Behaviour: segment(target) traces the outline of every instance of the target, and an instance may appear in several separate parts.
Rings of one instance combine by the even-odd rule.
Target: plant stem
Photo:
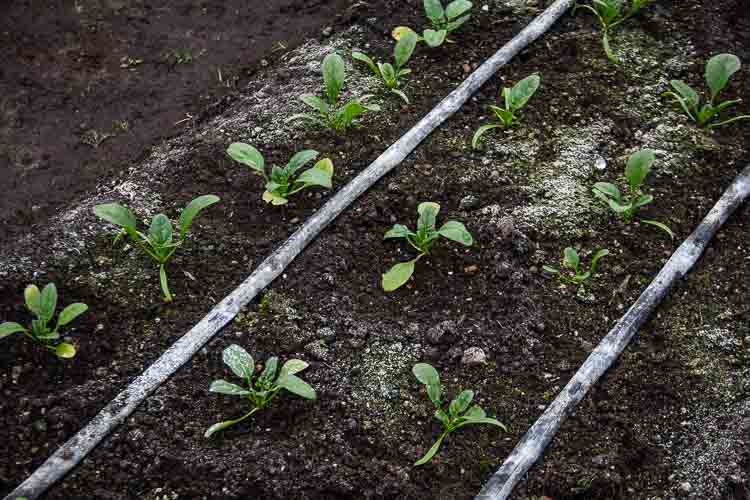
[[[172,302],[173,298],[170,292],[168,285],[167,277],[165,269],[164,264],[160,264],[160,281],[165,300],[165,302]]]

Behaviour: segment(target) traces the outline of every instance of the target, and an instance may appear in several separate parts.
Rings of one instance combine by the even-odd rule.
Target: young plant
[[[473,238],[462,223],[455,221],[447,221],[436,231],[436,218],[440,208],[439,204],[432,202],[424,202],[419,204],[418,209],[419,218],[417,224],[417,231],[413,232],[406,226],[397,224],[385,234],[384,239],[397,238],[405,238],[419,253],[417,257],[409,261],[396,264],[386,273],[382,275],[382,290],[389,292],[397,289],[406,283],[413,274],[416,262],[421,258],[428,254],[435,241],[441,236],[468,246],[473,245]]]
[[[352,99],[342,106],[339,106],[339,97],[344,84],[346,76],[344,59],[335,52],[325,57],[322,66],[322,70],[327,101],[313,94],[304,94],[299,97],[301,101],[314,110],[314,114],[305,113],[293,115],[286,122],[301,120],[331,128],[338,131],[344,130],[351,126],[355,119],[367,111],[380,111],[380,106],[373,104],[366,104],[366,100],[371,96],[367,95],[357,99]]]
[[[85,303],[73,303],[64,308],[59,315],[54,327],[50,327],[49,323],[53,319],[58,299],[55,283],[48,283],[41,292],[37,286],[33,284],[27,286],[24,292],[25,304],[27,308],[36,318],[32,320],[30,328],[26,328],[18,323],[12,322],[5,322],[0,325],[0,339],[15,333],[21,333],[37,342],[60,358],[71,358],[75,356],[76,350],[72,344],[65,342],[58,342],[60,338],[59,329],[70,323],[89,308]]]
[[[425,41],[429,46],[434,48],[440,46],[446,41],[449,34],[462,26],[471,16],[470,11],[473,5],[469,0],[455,0],[443,7],[441,0],[423,0],[423,4],[425,13],[433,28],[424,30],[422,36],[417,36],[417,41]],[[410,28],[401,26],[394,29],[393,34],[394,38],[399,39],[405,34],[411,32],[415,32]]]
[[[416,45],[418,36],[412,31],[401,36],[395,46],[394,51],[394,60],[395,64],[377,62],[377,64],[368,56],[363,53],[356,51],[352,52],[352,57],[367,64],[373,73],[382,80],[390,91],[400,97],[408,104],[409,100],[402,90],[398,89],[400,77],[410,74],[412,70],[404,67],[412,55]]]
[[[241,378],[246,383],[246,387],[237,385],[223,380],[217,380],[212,383],[209,390],[216,393],[243,397],[249,401],[251,408],[249,412],[237,419],[220,422],[213,425],[205,432],[205,437],[209,438],[215,433],[240,422],[248,418],[260,410],[266,408],[281,390],[283,389],[309,400],[316,400],[316,393],[311,386],[296,375],[310,365],[300,359],[289,359],[281,368],[276,376],[278,361],[278,357],[272,357],[267,360],[263,372],[253,380],[255,365],[253,358],[244,349],[237,345],[231,345],[223,351],[223,360],[236,376]]]
[[[166,215],[158,214],[152,220],[147,234],[138,231],[136,218],[128,208],[116,203],[103,204],[95,206],[94,212],[99,218],[123,228],[115,238],[115,242],[125,235],[129,236],[133,243],[149,256],[159,265],[161,286],[166,302],[171,302],[173,298],[169,290],[165,266],[177,249],[184,243],[189,229],[196,215],[205,208],[219,201],[219,197],[212,195],[203,195],[191,201],[182,212],[179,220],[180,232],[177,240],[174,239],[172,223]]]
[[[639,209],[653,201],[653,195],[643,193],[642,187],[655,159],[653,151],[645,149],[631,155],[628,160],[625,171],[625,176],[628,183],[628,192],[623,195],[615,184],[604,182],[597,182],[593,188],[594,195],[608,206],[613,212],[624,220],[626,224],[631,222]],[[666,232],[673,239],[674,234],[669,227],[659,221],[640,219],[641,222],[654,226]]]
[[[705,79],[710,92],[710,97],[706,103],[701,106],[701,97],[697,91],[681,80],[671,80],[670,84],[676,92],[667,92],[663,95],[673,97],[680,105],[687,115],[701,127],[715,128],[741,120],[750,119],[750,115],[739,116],[714,123],[721,112],[740,103],[741,99],[725,101],[715,104],[719,94],[726,86],[731,76],[741,68],[741,63],[738,57],[732,54],[720,54],[711,58],[706,65],[705,74]]]
[[[463,390],[449,404],[446,409],[443,402],[443,391],[438,373],[435,368],[426,363],[416,363],[411,371],[421,383],[425,385],[428,396],[436,408],[435,417],[442,425],[443,431],[437,440],[424,456],[416,462],[415,466],[422,465],[430,461],[437,452],[445,438],[452,432],[470,424],[487,424],[496,426],[508,432],[507,427],[496,419],[487,417],[485,411],[478,405],[471,405],[474,395],[473,390]]]
[[[296,172],[306,164],[317,157],[319,153],[314,150],[304,150],[294,155],[284,167],[273,166],[269,176],[266,172],[264,159],[260,152],[252,146],[244,143],[232,143],[227,150],[228,155],[236,161],[248,167],[263,177],[266,182],[265,190],[261,198],[266,202],[275,205],[283,205],[287,203],[289,196],[306,188],[320,186],[328,189],[332,189],[333,163],[329,158],[318,161],[314,166],[295,176]]]
[[[585,272],[581,269],[579,256],[576,250],[571,247],[567,247],[564,251],[562,264],[563,270],[549,266],[543,266],[544,270],[558,276],[561,282],[570,284],[581,285],[595,274],[600,259],[605,256],[609,255],[608,249],[601,249],[597,250],[592,259],[590,269]]]
[[[520,111],[537,91],[541,80],[539,75],[533,74],[516,83],[512,88],[503,88],[502,94],[504,98],[505,107],[490,105],[489,108],[496,116],[497,122],[484,125],[479,128],[475,133],[472,140],[472,146],[475,150],[482,135],[489,130],[496,128],[509,128],[518,122]]]
[[[634,16],[641,10],[649,4],[653,0],[632,0],[627,8],[628,0],[593,0],[591,5],[585,4],[576,4],[574,8],[574,14],[577,9],[582,8],[590,11],[597,17],[602,27],[603,35],[602,41],[605,52],[608,58],[615,64],[619,64],[620,60],[615,55],[611,48],[609,40],[609,34],[611,30],[620,24]]]

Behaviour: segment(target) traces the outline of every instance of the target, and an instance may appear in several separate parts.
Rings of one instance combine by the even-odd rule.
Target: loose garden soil
[[[750,65],[750,14],[740,0],[659,2],[615,32],[612,42],[625,64],[613,67],[602,54],[599,28],[588,14],[566,15],[549,33],[516,58],[391,174],[366,193],[310,246],[272,287],[151,397],[77,469],[44,496],[49,499],[346,498],[472,498],[591,351],[750,159],[750,127],[745,123],[712,131],[697,130],[662,93],[672,77],[701,87],[704,62],[718,52],[733,52]],[[140,52],[75,37],[38,57],[46,69],[35,76],[49,89],[58,80],[56,98],[32,100],[37,84],[25,90],[5,67],[0,90],[14,97],[24,92],[34,108],[13,97],[0,130],[8,148],[10,195],[0,206],[0,319],[26,322],[21,296],[26,283],[56,281],[62,302],[86,301],[91,310],[67,331],[80,354],[63,363],[22,339],[5,338],[0,356],[0,442],[7,443],[9,459],[0,463],[0,494],[7,494],[197,321],[331,195],[313,190],[278,208],[261,202],[261,180],[231,161],[224,152],[230,141],[251,142],[265,154],[267,163],[281,163],[305,146],[334,159],[336,188],[345,184],[547,5],[546,1],[478,1],[472,21],[442,49],[419,48],[409,66],[415,71],[404,89],[412,104],[382,95],[383,112],[366,116],[357,127],[342,134],[284,124],[284,118],[303,109],[295,95],[322,90],[318,64],[325,53],[360,48],[383,59],[391,52],[390,30],[397,25],[422,26],[420,3],[384,0],[365,7],[345,2],[316,3],[310,10],[264,11],[272,28],[260,27],[252,7],[206,2],[158,18],[145,7],[123,7],[130,19],[155,19],[152,38],[178,29],[204,34],[187,45],[200,52],[210,40],[246,36],[170,69],[156,61],[122,69],[121,86],[107,87],[114,106],[133,91],[124,116],[109,110],[96,119],[102,96],[65,98],[72,81],[84,87],[104,68],[119,68],[120,57]],[[676,288],[608,375],[593,389],[516,492],[514,499],[750,498],[750,359],[745,353],[750,342],[750,206],[737,211],[693,272]],[[208,441],[202,434],[212,423],[243,414],[241,400],[207,392],[211,380],[232,377],[221,361],[222,349],[239,343],[260,361],[272,355],[303,358],[312,364],[302,375],[318,390],[317,402],[284,396],[255,418]],[[172,217],[194,196],[217,193],[223,201],[198,217],[189,243],[168,266],[175,303],[161,303],[157,269],[131,247],[112,246],[112,229],[90,215],[93,204],[117,199],[132,206],[143,219],[165,210]],[[405,245],[381,237],[394,223],[415,224],[417,203],[428,200],[442,204],[439,220],[462,219],[478,241],[470,250],[443,240],[417,267],[414,280],[397,292],[384,294],[379,274],[413,254]],[[430,465],[411,467],[439,435],[430,404],[409,370],[420,359],[437,366],[450,395],[471,387],[482,405],[511,428],[468,427],[450,436]],[[598,180],[619,180],[628,154],[643,147],[655,148],[658,158],[647,186],[656,199],[644,215],[671,225],[676,241],[643,224],[623,225],[591,199],[590,186]],[[526,108],[521,126],[508,132],[488,132],[478,152],[469,147],[473,131],[489,118],[486,106],[498,99],[499,89],[535,72],[542,76],[542,86]],[[587,262],[596,247],[611,249],[595,279],[583,289],[562,286],[540,271],[543,264],[556,264],[566,246],[578,246]],[[89,129],[101,131],[116,118],[132,122],[131,130],[92,147],[71,145],[54,132],[54,116],[64,117],[57,130],[74,130],[73,108],[81,108]],[[57,19],[110,34],[124,27],[110,6],[100,15],[60,12]],[[378,92],[377,82],[359,64],[350,65],[347,96]],[[30,51],[32,37],[3,26],[3,51]],[[231,90],[216,89],[209,68],[228,66],[243,78]],[[749,94],[750,69],[734,76],[726,98]],[[474,346],[488,355],[487,363],[465,365],[461,355]],[[296,50],[272,52],[278,39],[299,39],[313,35]],[[246,60],[238,53],[255,41],[259,49]],[[183,132],[167,127],[190,113]],[[135,46],[156,55],[157,49],[146,39]],[[199,29],[194,25],[202,12],[212,19]],[[75,45],[75,61],[58,48]],[[77,55],[96,46],[97,59]],[[331,37],[320,35],[321,26],[335,26]],[[144,119],[157,101],[166,108]],[[299,14],[299,26],[278,14]],[[48,37],[58,37],[60,29],[50,23]]]

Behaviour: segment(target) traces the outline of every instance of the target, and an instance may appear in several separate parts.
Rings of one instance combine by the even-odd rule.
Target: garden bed
[[[747,147],[750,130],[745,123],[708,132],[696,129],[662,94],[670,77],[698,84],[708,55],[731,51],[750,64],[750,18],[737,0],[713,2],[660,2],[616,32],[612,42],[625,64],[613,67],[602,54],[598,28],[588,15],[565,16],[548,34],[521,54],[399,167],[353,205],[252,305],[142,406],[46,498],[472,498],[605,333],[656,274],[676,245],[661,232],[643,225],[623,226],[589,195],[593,182],[618,178],[628,154],[647,146],[658,152],[648,185],[656,200],[645,213],[670,225],[680,240],[691,231],[750,157]],[[57,216],[3,248],[0,260],[0,313],[3,319],[25,319],[21,302],[25,283],[56,281],[63,302],[85,301],[91,309],[70,331],[80,353],[72,362],[56,361],[30,343],[5,339],[0,377],[4,425],[0,433],[13,459],[0,466],[1,493],[9,492],[237,284],[331,194],[320,190],[301,195],[280,209],[261,202],[261,181],[230,160],[223,151],[238,139],[260,148],[269,163],[282,163],[302,147],[314,148],[334,159],[336,189],[352,178],[545,6],[534,2],[486,1],[477,6],[474,18],[447,49],[419,49],[409,66],[415,71],[404,88],[413,104],[382,96],[382,113],[366,115],[358,127],[342,134],[283,124],[286,117],[303,109],[295,96],[320,89],[319,61],[333,48],[346,57],[353,47],[383,56],[390,52],[392,26],[422,24],[419,8],[389,4],[377,15],[285,54],[181,134],[161,144],[127,172],[99,182]],[[621,359],[563,427],[544,457],[516,492],[516,498],[654,498],[659,497],[746,498],[748,419],[746,338],[750,338],[748,259],[749,208],[745,206],[732,218],[693,273],[672,294]],[[127,202],[144,218],[165,209],[172,216],[194,196],[214,192],[223,200],[198,218],[190,243],[169,266],[175,303],[161,303],[156,269],[135,251],[112,247],[109,230],[89,213],[95,203],[117,199]],[[312,363],[304,376],[319,392],[315,403],[285,396],[247,423],[209,441],[202,436],[207,426],[243,412],[239,400],[206,392],[211,380],[227,377],[220,351],[235,342],[257,356],[300,357]],[[380,288],[380,273],[412,254],[404,245],[381,237],[395,223],[414,224],[417,203],[429,200],[442,204],[441,220],[462,219],[478,242],[470,250],[445,242],[421,262],[410,285],[387,295]],[[468,387],[512,432],[470,427],[452,435],[430,465],[411,468],[438,435],[430,404],[409,370],[420,359],[438,366],[450,394]],[[508,132],[489,131],[477,152],[469,141],[502,87],[535,72],[542,76],[542,87],[529,103],[520,126]],[[540,273],[542,264],[556,264],[567,245],[611,250],[598,275],[582,294]],[[377,82],[358,64],[350,64],[348,94],[378,92]],[[736,75],[726,95],[741,95],[750,82],[747,68]],[[488,356],[487,363],[465,364],[462,354],[476,346]]]

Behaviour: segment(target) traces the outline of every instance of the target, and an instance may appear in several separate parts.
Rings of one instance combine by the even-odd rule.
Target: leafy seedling
[[[182,212],[179,219],[180,232],[178,238],[174,239],[172,223],[166,215],[160,214],[153,217],[147,234],[138,231],[136,218],[128,208],[117,203],[108,203],[95,206],[94,212],[99,218],[123,228],[115,238],[115,242],[125,235],[129,236],[133,243],[149,256],[159,265],[161,286],[166,302],[171,302],[173,298],[169,290],[165,266],[175,252],[186,240],[187,233],[194,219],[201,210],[219,201],[219,197],[212,195],[203,195],[191,201]]]
[[[380,106],[373,104],[367,104],[366,100],[373,96],[367,95],[349,101],[339,107],[339,98],[345,82],[346,74],[344,59],[335,52],[326,56],[322,64],[322,70],[327,101],[313,94],[304,94],[299,97],[301,101],[314,110],[315,114],[307,113],[297,114],[287,119],[287,122],[300,120],[341,131],[350,127],[355,119],[367,111],[380,111]]]
[[[205,432],[205,437],[209,438],[214,434],[242,421],[268,406],[282,389],[309,400],[316,400],[316,394],[312,386],[295,375],[310,366],[305,362],[298,359],[290,359],[282,366],[277,375],[278,357],[272,357],[267,360],[263,371],[253,380],[255,365],[253,358],[244,349],[237,345],[231,345],[223,351],[223,361],[237,377],[242,378],[247,387],[238,385],[222,380],[217,380],[212,383],[209,390],[216,393],[243,397],[249,401],[251,408],[249,412],[237,419],[220,422],[213,425]]]
[[[673,97],[680,105],[687,115],[701,127],[715,128],[720,126],[727,125],[740,120],[750,119],[750,115],[743,115],[716,122],[721,112],[740,103],[741,99],[725,101],[715,104],[720,93],[726,86],[731,76],[741,68],[741,63],[738,57],[732,54],[720,54],[711,58],[708,62],[705,69],[705,79],[710,92],[710,100],[701,106],[701,97],[697,91],[681,80],[671,80],[670,84],[676,92],[667,92],[663,95]]]
[[[60,358],[71,358],[75,356],[76,350],[72,344],[65,342],[58,342],[60,338],[60,328],[70,323],[77,317],[89,309],[85,303],[74,303],[67,306],[61,311],[53,328],[50,327],[50,322],[53,318],[56,309],[58,297],[55,283],[49,283],[40,291],[36,285],[32,284],[27,286],[24,292],[25,304],[27,308],[34,316],[30,328],[26,328],[19,323],[7,322],[0,324],[0,339],[15,333],[21,333],[37,342]]]
[[[603,47],[609,60],[616,64],[621,63],[612,50],[609,41],[609,34],[611,30],[620,24],[634,16],[650,3],[653,0],[633,0],[628,4],[627,0],[593,0],[591,5],[587,4],[576,4],[574,8],[573,13],[579,8],[588,10],[594,14],[601,24],[603,33],[602,38]]]
[[[400,37],[394,48],[394,64],[377,62],[377,64],[368,56],[361,52],[356,51],[352,52],[352,57],[357,60],[365,62],[374,74],[381,79],[389,90],[400,97],[408,104],[410,99],[398,88],[401,77],[411,73],[411,69],[403,68],[412,55],[416,46],[418,36],[413,32],[409,32]]]
[[[440,46],[446,41],[450,41],[447,37],[451,33],[459,28],[468,21],[471,16],[470,11],[473,5],[469,0],[454,0],[444,7],[441,0],[424,0],[423,3],[425,14],[432,26],[432,29],[427,29],[423,31],[422,36],[417,36],[417,41],[424,41],[429,46],[433,48]],[[393,30],[393,37],[398,40],[407,33],[415,33],[410,27],[400,26]]]
[[[443,391],[437,370],[432,366],[426,363],[418,363],[413,366],[412,372],[420,382],[426,386],[426,391],[429,398],[436,407],[435,418],[441,423],[443,431],[437,440],[424,456],[416,462],[415,466],[422,465],[430,461],[437,452],[447,436],[454,431],[471,424],[487,424],[496,426],[508,432],[507,427],[496,419],[487,417],[485,411],[478,405],[471,405],[474,395],[473,390],[463,390],[448,405],[446,410],[443,401]]]
[[[312,167],[297,175],[298,170],[317,157],[319,153],[314,150],[304,150],[294,155],[284,167],[273,166],[269,176],[266,172],[264,159],[260,152],[252,146],[244,143],[232,143],[227,150],[228,155],[236,161],[246,166],[263,177],[266,183],[262,199],[266,202],[275,205],[283,205],[287,203],[289,196],[306,188],[317,186],[332,189],[333,165],[331,160],[327,158],[319,161]]]
[[[519,112],[528,102],[531,97],[535,94],[539,87],[541,79],[539,75],[535,74],[527,77],[520,81],[511,88],[503,88],[502,94],[504,98],[505,107],[501,107],[493,105],[488,106],[495,115],[498,121],[481,126],[475,133],[472,140],[472,147],[476,149],[480,139],[484,133],[492,129],[499,128],[507,129],[516,124],[519,119]]]
[[[439,204],[432,202],[419,203],[418,210],[419,215],[416,232],[401,224],[397,224],[385,234],[384,239],[399,238],[405,238],[419,253],[417,257],[409,261],[396,264],[386,273],[382,275],[382,290],[389,292],[397,289],[406,283],[413,274],[416,262],[421,258],[428,254],[435,241],[441,236],[468,246],[473,245],[473,238],[461,222],[449,220],[436,230],[436,218],[440,208]]]
[[[590,269],[584,272],[580,264],[580,259],[576,249],[569,247],[564,250],[562,265],[562,269],[549,266],[543,266],[544,270],[552,274],[557,275],[561,282],[570,284],[581,285],[595,274],[600,259],[605,256],[609,255],[608,249],[600,249],[596,251],[592,259]]]
[[[653,201],[653,195],[643,193],[642,187],[655,159],[653,151],[645,149],[632,154],[629,158],[625,170],[625,175],[628,185],[628,192],[623,194],[615,184],[604,182],[597,182],[593,188],[594,195],[603,202],[618,216],[624,220],[626,224],[630,223],[639,209]],[[654,226],[664,231],[673,239],[675,235],[668,226],[660,222],[653,220],[640,219],[640,222]]]

